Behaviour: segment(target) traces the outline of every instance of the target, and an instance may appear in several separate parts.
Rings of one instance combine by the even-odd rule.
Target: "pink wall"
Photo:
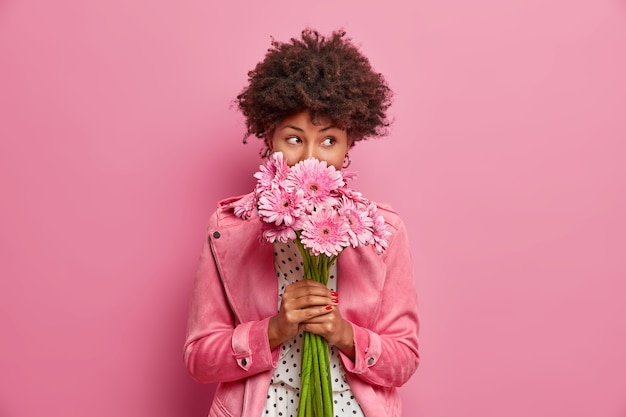
[[[0,0],[0,415],[8,417],[55,416],[114,416],[189,417],[206,415],[213,387],[196,385],[182,367],[182,347],[188,297],[207,218],[219,198],[248,190],[258,162],[258,144],[241,145],[242,118],[228,106],[246,81],[246,74],[263,55],[271,36],[284,40],[309,24],[325,32],[343,25],[395,88],[394,127],[390,137],[356,147],[352,158],[361,175],[357,185],[367,196],[393,204],[406,219],[413,244],[423,326],[421,337],[422,367],[402,391],[406,417],[516,416],[626,417],[626,220],[626,116],[626,3],[622,0],[575,1],[553,0],[402,1],[370,2],[220,2],[140,0],[86,1]]]

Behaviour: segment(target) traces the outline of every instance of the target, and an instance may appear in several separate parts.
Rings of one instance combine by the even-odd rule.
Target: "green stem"
[[[316,350],[319,356],[320,380],[320,386],[323,400],[322,404],[325,415],[332,415],[332,382],[330,374],[330,364],[328,352],[328,346],[327,341],[320,337],[316,337]]]
[[[312,374],[312,358],[309,350],[304,349],[306,342],[307,336],[306,332],[303,336],[303,344],[301,372],[301,380],[300,399],[298,413],[298,417],[306,417],[310,416],[310,402],[306,400],[310,397]]]
[[[303,337],[301,371],[301,384],[298,417],[333,417],[332,382],[330,371],[330,364],[327,340],[318,335],[304,332]],[[317,256],[311,255],[310,251],[303,246],[298,236],[295,242],[302,255],[305,278],[315,280],[327,286],[328,282],[330,269],[336,260],[338,255],[330,257],[323,254]]]
[[[316,345],[316,339],[318,336],[314,334],[309,334],[309,341],[308,348],[311,352],[313,357],[313,374],[314,380],[312,385],[314,386],[313,397],[313,402],[314,406],[315,414],[321,416],[322,414],[318,411],[322,411],[324,409],[322,400],[323,394],[321,383],[322,379],[321,376],[320,363],[319,359],[320,359],[319,351],[315,349]]]

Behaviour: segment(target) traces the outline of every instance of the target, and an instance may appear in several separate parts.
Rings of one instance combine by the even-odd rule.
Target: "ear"
[[[273,152],[273,135],[274,131],[272,130],[270,130],[265,134],[264,139],[265,144],[270,151],[271,152]]]
[[[352,135],[348,133],[348,149],[351,149],[356,143],[358,139],[356,138]]]

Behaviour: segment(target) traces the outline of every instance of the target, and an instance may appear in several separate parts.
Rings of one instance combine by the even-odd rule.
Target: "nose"
[[[310,143],[305,147],[302,157],[302,160],[308,159],[312,157],[319,159],[314,144]]]

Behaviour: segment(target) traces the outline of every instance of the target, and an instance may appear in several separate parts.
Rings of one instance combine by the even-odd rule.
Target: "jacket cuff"
[[[243,323],[237,326],[234,331],[232,338],[232,350],[233,358],[242,369],[249,371],[252,369],[269,368],[276,368],[280,350],[275,348],[274,352],[270,350],[269,341],[267,333],[268,331],[269,318],[267,318],[259,321]]]
[[[366,372],[377,363],[382,351],[381,339],[379,335],[369,330],[351,323],[353,328],[355,351],[355,359],[353,361],[341,351],[339,353],[345,368],[349,372],[356,374],[361,374]]]

